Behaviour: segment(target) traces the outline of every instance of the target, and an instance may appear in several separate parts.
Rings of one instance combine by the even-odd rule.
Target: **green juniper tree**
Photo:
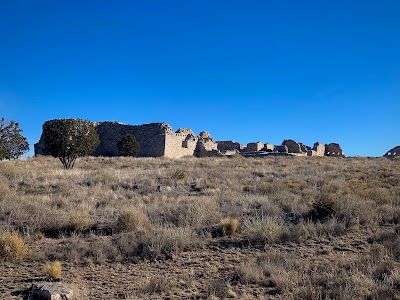
[[[43,126],[43,137],[46,150],[52,156],[59,159],[63,163],[64,168],[69,169],[73,168],[76,160],[80,156],[89,155],[95,150],[99,143],[99,137],[95,128],[94,124],[87,120],[75,119],[69,118],[71,119],[57,119]]]
[[[25,153],[29,151],[29,145],[26,138],[21,135],[22,129],[19,128],[19,124],[12,120],[7,122],[4,118],[0,118],[0,160],[8,159],[9,160],[16,159],[20,157]]]
[[[118,154],[122,156],[136,156],[140,150],[140,146],[136,139],[132,134],[128,134],[120,140],[117,144]]]

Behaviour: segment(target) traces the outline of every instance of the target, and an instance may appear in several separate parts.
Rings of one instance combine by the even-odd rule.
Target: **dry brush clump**
[[[25,242],[18,234],[12,233],[0,233],[0,257],[6,260],[15,261],[22,260],[28,257],[29,251],[28,247]]]
[[[74,169],[66,170],[49,156],[0,163],[0,231],[15,232],[24,239],[31,250],[29,260],[106,264],[172,259],[181,252],[207,248],[210,244],[241,245],[262,253],[272,248],[276,251],[242,263],[236,268],[231,268],[232,280],[224,276],[224,282],[210,281],[205,296],[227,296],[227,284],[267,287],[269,292],[299,299],[333,298],[337,299],[390,297],[399,291],[399,278],[400,168],[398,160],[359,158],[338,159],[324,158],[271,157],[260,159],[231,158],[188,158],[173,160],[161,158],[83,157]],[[331,245],[337,241],[350,247],[354,236],[364,242],[364,254],[373,249],[371,256],[354,254],[351,258],[333,262],[336,249],[347,247]],[[290,248],[312,250],[316,244],[330,244],[315,260],[303,259],[279,250]],[[148,292],[164,290],[155,284],[149,284]]]
[[[50,262],[45,265],[45,271],[47,275],[50,280],[56,281],[60,280],[61,276],[62,266],[61,262],[57,261],[53,261],[55,262]]]

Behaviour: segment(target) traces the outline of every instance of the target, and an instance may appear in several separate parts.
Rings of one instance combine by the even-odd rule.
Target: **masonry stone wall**
[[[197,137],[191,134],[186,135],[169,134],[165,134],[165,149],[164,156],[170,158],[180,158],[186,156],[193,156],[197,145],[198,139]]]
[[[397,146],[393,148],[387,152],[385,152],[387,153],[383,156],[389,158],[400,157],[400,146]]]
[[[312,150],[312,151],[316,152],[314,153],[316,154],[311,156],[324,156],[325,154],[325,145],[319,142],[315,142],[317,143],[314,143]]]
[[[260,142],[251,142],[253,143],[248,143],[246,148],[243,150],[246,152],[251,152],[260,151],[264,146],[264,144]]]
[[[275,145],[271,144],[267,142],[267,143],[264,144],[264,150],[269,151],[274,151],[275,149]]]
[[[339,144],[333,143],[325,145],[318,142],[312,148],[292,140],[284,140],[281,146],[277,146],[267,143],[248,143],[246,147],[239,143],[232,141],[222,141],[216,142],[207,131],[203,131],[197,137],[190,128],[179,128],[175,133],[169,124],[165,123],[153,123],[134,126],[115,122],[107,122],[102,122],[94,123],[100,139],[100,144],[91,155],[98,156],[118,156],[117,143],[124,137],[129,134],[134,135],[140,145],[139,157],[157,157],[180,158],[186,156],[206,157],[211,156],[232,155],[236,153],[240,153],[244,156],[261,157],[269,155],[290,155],[329,156],[342,157],[344,154]],[[39,142],[34,145],[35,151],[35,155],[47,155],[42,135]],[[400,145],[387,152],[384,156],[389,157],[400,156]],[[50,120],[43,123],[44,128],[56,120]]]
[[[220,155],[220,151],[218,149],[218,143],[212,138],[211,137],[210,133],[206,131],[204,131],[199,134],[199,137],[194,155],[198,157],[203,157],[218,156]]]
[[[242,150],[244,147],[241,143],[232,141],[217,141],[218,147],[217,145],[218,150],[223,151],[221,152],[229,151]]]
[[[285,145],[279,145],[275,147],[275,151],[278,153],[289,153],[288,147]]]
[[[217,145],[208,132],[205,131],[201,133],[201,137],[196,136],[191,129],[185,128],[181,128],[174,132],[169,124],[165,123],[153,123],[134,126],[110,121],[94,123],[100,140],[100,144],[91,155],[98,156],[118,156],[117,143],[126,135],[131,134],[135,136],[140,146],[139,157],[159,157],[178,158],[186,156],[213,156],[219,153]],[[44,143],[42,135],[39,142],[35,144],[35,155],[48,155]],[[51,120],[44,123],[43,128],[55,121]]]
[[[283,146],[287,146],[289,154],[290,153],[301,153],[303,152],[301,148],[300,144],[293,140],[284,140],[282,143]]]
[[[140,150],[138,154],[139,157],[153,157],[164,156],[165,148],[165,135],[173,133],[172,128],[166,123],[153,123],[135,126],[123,124],[116,122],[100,122],[95,125],[100,139],[100,143],[96,150],[92,154],[96,156],[117,156],[118,154],[117,144],[122,138],[128,134],[134,135],[140,146]]]
[[[344,154],[342,149],[340,145],[336,143],[325,144],[325,156],[340,157],[344,157]]]
[[[126,135],[131,134],[135,136],[140,146],[140,150],[137,156],[144,157],[153,157],[164,156],[165,144],[165,134],[173,132],[171,127],[166,123],[154,123],[135,126],[123,124],[118,122],[105,122],[94,123],[100,140],[100,144],[91,155],[98,156],[117,156],[118,154],[117,143]],[[44,143],[42,135],[39,141],[34,147],[35,149],[35,155],[48,155]],[[43,128],[46,128],[53,120],[44,122]]]

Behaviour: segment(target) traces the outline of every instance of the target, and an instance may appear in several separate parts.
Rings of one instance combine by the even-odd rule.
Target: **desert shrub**
[[[222,231],[222,235],[234,235],[237,233],[239,226],[239,220],[236,218],[226,217],[228,218],[223,218],[218,225],[218,228]]]
[[[345,223],[348,228],[360,225],[362,226],[375,225],[379,217],[375,214],[371,214],[371,210],[372,211],[376,209],[376,205],[374,201],[366,199],[363,199],[356,195],[351,194],[346,197],[343,196],[337,199],[334,206],[335,210],[335,217],[342,222]]]
[[[400,261],[400,233],[399,226],[392,231],[388,231],[386,230],[381,232],[374,235],[371,240],[383,246],[386,250],[387,254],[394,258],[395,260]]]
[[[50,247],[45,249],[45,256],[51,260],[60,260],[78,262],[93,262],[97,264],[103,264],[109,262],[118,262],[122,260],[120,251],[112,238],[108,237],[96,237],[96,236],[85,238],[82,236],[73,236],[65,239],[62,243],[63,244],[62,251],[58,248]]]
[[[70,217],[70,221],[69,225],[72,230],[81,231],[87,230],[88,229],[93,225],[93,221],[91,217],[88,213],[83,211],[84,212],[78,212],[72,213]]]
[[[267,266],[259,263],[255,261],[251,261],[244,264],[242,264],[235,268],[232,277],[233,282],[237,281],[243,284],[257,284],[263,286],[273,286],[274,284],[270,277],[270,272]]]
[[[250,241],[272,243],[278,241],[283,231],[283,226],[282,222],[273,218],[269,217],[261,217],[257,218],[245,219],[243,222],[243,228],[242,232],[244,237]]]
[[[139,153],[140,149],[140,146],[136,139],[136,137],[131,134],[128,134],[120,140],[117,144],[118,154],[122,156],[135,156]]]
[[[125,231],[142,231],[146,229],[149,225],[149,220],[147,214],[139,210],[135,209],[131,209],[123,212],[119,216],[115,227],[118,232]]]
[[[383,281],[388,278],[389,278],[393,271],[395,267],[394,263],[391,261],[380,261],[376,266],[372,274],[374,279],[379,281]]]
[[[50,262],[45,265],[45,271],[48,277],[52,280],[56,281],[60,279],[61,277],[62,264],[58,261],[53,261],[55,262]]]
[[[4,118],[0,118],[0,161],[6,159],[10,160],[19,158],[21,156],[25,153],[29,151],[29,144],[26,138],[21,135],[22,129],[19,128],[19,124],[12,120],[7,122]]]
[[[45,150],[51,155],[61,161],[65,169],[69,169],[73,168],[77,157],[87,155],[93,152],[100,142],[94,124],[87,120],[77,119],[57,119],[43,125],[43,134],[42,134],[45,146]]]
[[[194,199],[183,200],[176,204],[168,203],[153,209],[149,213],[152,223],[162,226],[170,226],[172,225],[180,227],[190,226],[193,227],[198,227],[211,224],[214,224],[221,219],[220,207],[209,197],[202,196],[193,200]]]
[[[183,170],[176,170],[171,176],[172,179],[177,180],[181,180],[185,179],[186,175],[185,171]]]
[[[309,213],[309,217],[313,220],[318,221],[323,221],[328,219],[332,217],[336,212],[335,208],[335,204],[331,196],[325,194],[320,197],[320,199],[314,203],[313,202],[312,208]]]
[[[209,280],[206,287],[205,286],[207,299],[224,299],[228,296],[229,290],[227,283],[223,278],[216,278],[218,279],[213,279]]]
[[[24,241],[21,237],[16,234],[8,233],[0,235],[0,257],[3,257],[4,259],[13,261],[25,259],[28,255],[28,248]]]
[[[336,219],[338,218],[331,218],[329,219],[328,219],[323,222],[305,222],[304,225],[308,234],[311,236],[316,237],[326,237],[339,236],[345,234],[348,230],[346,223],[342,222],[343,221]]]
[[[135,261],[143,259],[148,259],[152,260],[157,259],[170,259],[176,253],[181,251],[195,248],[199,243],[198,235],[191,229],[187,227],[159,227],[145,233],[136,234],[131,232],[127,233],[123,233],[115,237],[113,243],[118,249],[123,259],[127,261]]]
[[[307,227],[304,222],[300,222],[302,223],[294,224],[290,224],[289,226],[285,226],[283,229],[280,239],[282,242],[291,243],[299,243],[307,239],[310,235],[308,231]]]
[[[167,278],[163,276],[153,276],[155,277],[151,277],[149,281],[145,284],[141,290],[143,293],[150,294],[159,294],[168,292],[171,288],[172,284],[170,280]]]
[[[2,181],[5,180],[11,180],[16,179],[17,176],[19,172],[18,168],[16,166],[15,162],[4,162],[0,164],[0,176],[3,176]]]

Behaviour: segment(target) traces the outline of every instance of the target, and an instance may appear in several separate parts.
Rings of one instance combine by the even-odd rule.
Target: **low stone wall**
[[[260,142],[251,142],[253,143],[248,143],[246,148],[242,151],[246,152],[250,152],[259,151],[264,147],[264,144]]]
[[[269,143],[265,143],[263,149],[267,151],[274,151],[275,149],[275,145]]]
[[[230,151],[239,150],[239,151],[243,149],[244,147],[241,143],[233,141],[217,141],[218,147],[217,145],[218,150],[223,151],[221,152]]]

